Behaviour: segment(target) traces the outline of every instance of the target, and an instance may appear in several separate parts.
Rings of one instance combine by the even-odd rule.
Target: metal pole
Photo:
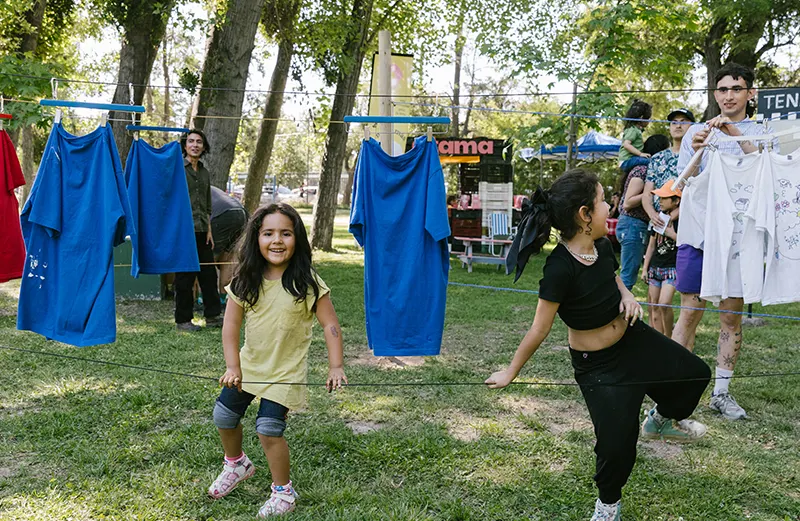
[[[752,314],[753,308],[752,304],[748,304],[748,314],[747,318],[753,319]]]
[[[577,95],[578,83],[573,83],[573,95],[571,107],[571,113],[569,129],[569,136],[566,163],[566,169],[568,170],[572,168],[573,158],[573,154],[576,140],[575,129],[575,120],[574,115],[576,112]]]
[[[378,89],[380,112],[380,116],[392,116],[391,93],[391,33],[387,30],[381,30],[378,35],[379,39],[378,68]],[[391,155],[393,151],[393,125],[390,123],[380,123],[379,128],[381,148],[387,153]]]

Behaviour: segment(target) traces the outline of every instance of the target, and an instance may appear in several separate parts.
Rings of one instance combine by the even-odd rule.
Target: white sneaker
[[[230,463],[225,460],[223,470],[208,489],[208,495],[214,499],[219,499],[227,495],[241,482],[254,475],[255,471],[255,467],[246,455],[241,460],[235,463]]]
[[[746,411],[740,406],[738,404],[732,395],[727,392],[712,395],[710,402],[710,408],[721,413],[724,418],[732,420],[743,419],[747,418]]]
[[[603,504],[599,498],[597,498],[595,506],[595,511],[590,521],[621,521],[621,502],[619,501],[611,505]]]

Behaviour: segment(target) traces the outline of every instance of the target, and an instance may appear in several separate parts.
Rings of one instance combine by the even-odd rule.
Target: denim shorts
[[[667,268],[649,267],[648,272],[648,285],[661,288],[664,283],[675,287],[676,273],[676,269],[671,267]]]
[[[235,388],[223,387],[217,401],[238,415],[243,416],[249,406],[256,397],[252,394],[245,391],[240,392]],[[288,414],[288,408],[271,400],[261,398],[257,417],[263,417],[279,419],[285,421]]]

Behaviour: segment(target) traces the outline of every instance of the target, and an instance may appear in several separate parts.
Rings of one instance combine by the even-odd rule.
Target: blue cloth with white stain
[[[72,136],[59,123],[53,126],[30,196],[23,209],[21,223],[27,254],[21,285],[17,322],[17,329],[33,331],[54,340],[78,346],[112,343],[116,340],[113,248],[135,232],[118,152],[110,126],[101,127],[84,136]]]
[[[183,272],[199,272],[200,268],[193,222],[192,209],[187,186],[180,142],[171,142],[157,149],[141,139],[133,140],[125,168],[125,179],[136,233],[131,236],[133,247],[131,273],[132,277],[138,277],[139,273],[156,274]]]
[[[367,338],[369,345],[376,356],[414,356],[439,354],[443,332],[449,267],[447,240],[450,234],[443,174],[435,141],[422,136],[415,140],[413,149],[401,156],[393,157],[385,153],[375,139],[362,142],[353,188],[349,230],[365,251],[364,285]]]

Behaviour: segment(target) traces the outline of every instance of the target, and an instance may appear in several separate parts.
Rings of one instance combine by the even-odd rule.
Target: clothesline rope
[[[772,318],[796,321],[800,321],[800,317],[795,316],[758,313],[754,313],[742,311],[725,310],[714,308],[706,308],[666,304],[649,303],[645,301],[637,301],[639,304],[657,307],[663,307],[677,309],[683,309],[699,311],[706,311],[716,313],[722,313],[749,316],[767,318]],[[515,288],[499,287],[484,285],[461,283],[450,281],[449,285],[497,291],[502,291],[522,293],[538,295],[540,292],[533,290],[527,290]]]
[[[261,89],[242,89],[219,87],[206,87],[198,86],[196,90],[243,92],[260,93],[281,93],[285,95],[297,95],[325,97],[345,96],[356,97],[424,98],[429,99],[451,96],[448,94],[420,94],[406,95],[390,94],[386,95],[372,94],[344,94],[304,91],[276,91]],[[644,89],[632,89],[589,91],[577,92],[578,96],[587,95],[628,94],[645,93],[679,93],[716,91],[716,88],[706,87],[700,88]],[[186,90],[179,85],[137,84],[63,78],[54,78],[57,82],[112,86],[129,86],[156,89]],[[559,91],[545,92],[539,91],[535,92],[505,93],[463,93],[459,96],[466,98],[479,97],[535,97],[563,95],[573,96],[573,91]],[[7,76],[50,81],[51,77],[20,74],[4,72],[0,75]],[[760,91],[766,91],[790,88],[794,86],[788,85],[786,86],[778,86],[752,87]]]
[[[530,111],[515,109],[507,109],[458,105],[447,105],[423,103],[397,102],[393,101],[392,105],[424,107],[445,110],[459,109],[486,112],[557,117],[614,121],[646,121],[650,123],[672,123],[668,120],[631,118],[615,116],[564,113],[543,111]],[[269,118],[250,116],[202,115],[195,115],[194,119],[228,119],[235,120],[299,122],[294,118]],[[800,110],[771,118],[764,118],[763,122],[787,119],[791,116],[800,116]],[[158,113],[145,113],[142,117],[152,117],[163,121],[164,114]],[[9,102],[32,103],[38,103],[38,101],[12,98],[5,100]],[[328,124],[350,124],[340,120],[330,120]],[[754,120],[747,119],[732,124],[745,124],[750,123]],[[91,117],[81,116],[70,116],[80,118],[91,119]],[[109,121],[124,121],[115,119]],[[689,122],[685,124],[693,124]]]
[[[156,368],[95,359],[57,353],[0,345],[0,349],[72,360],[101,365],[106,365],[156,373],[208,381],[212,381],[218,384],[219,378]],[[433,381],[391,382],[383,381],[381,382],[357,382],[344,384],[345,387],[417,387],[477,386],[486,387],[486,383],[479,381]],[[675,379],[591,384],[590,387],[618,387],[652,385],[671,383],[683,383],[697,381],[705,381],[707,378]],[[713,379],[778,378],[800,376],[800,370],[789,372],[773,372],[742,374],[736,374],[730,377],[710,377]],[[549,386],[580,387],[579,383],[572,381],[515,381],[511,381],[511,385],[534,386]],[[324,387],[325,383],[317,382],[247,381],[243,381],[242,384],[261,385],[280,385],[314,387]]]
[[[633,121],[655,123],[672,123],[668,120],[647,119],[639,118],[630,118],[614,116],[593,115],[585,114],[576,114],[542,111],[530,111],[514,109],[506,109],[486,107],[479,107],[459,105],[447,105],[424,103],[394,102],[393,100],[392,105],[397,105],[434,108],[447,110],[458,109],[488,112],[529,115],[549,116],[582,119],[609,120],[620,121]],[[793,115],[797,117],[800,111],[796,111],[773,118],[763,118],[767,121],[771,121],[783,119]],[[731,122],[734,124],[748,124],[754,122],[746,117],[745,119],[739,122]],[[687,122],[689,125],[694,123]]]

